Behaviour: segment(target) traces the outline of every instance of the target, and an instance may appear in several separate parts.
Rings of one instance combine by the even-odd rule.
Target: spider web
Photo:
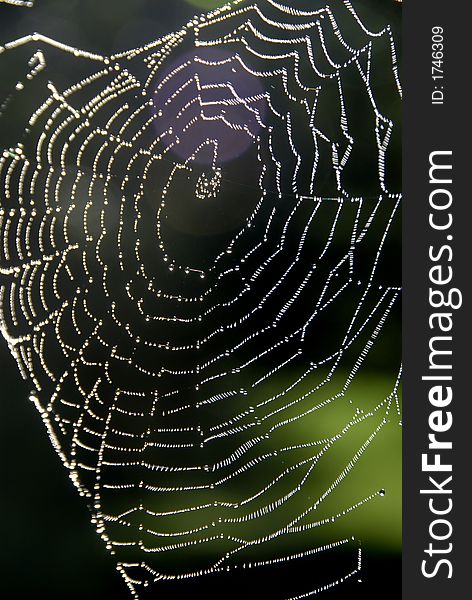
[[[26,71],[2,106],[3,123],[18,102],[34,103],[15,144],[4,150],[1,160],[0,328],[22,373],[33,386],[32,399],[71,478],[91,510],[92,520],[134,596],[173,584],[245,569],[272,577],[285,565],[304,561],[322,566],[325,555],[341,569],[326,581],[321,566],[312,583],[283,580],[279,598],[305,598],[340,584],[361,572],[361,553],[356,536],[342,537],[335,526],[365,504],[386,494],[379,486],[354,499],[348,484],[366,453],[399,410],[400,367],[387,360],[391,375],[388,388],[371,396],[356,391],[389,343],[389,327],[400,296],[392,231],[398,223],[401,197],[392,165],[401,92],[395,46],[390,25],[370,32],[349,2],[280,1],[237,2],[191,21],[181,30],[145,46],[110,57],[84,52],[35,33],[4,46],[0,55],[33,48]],[[69,85],[48,78],[48,57],[67,56],[82,74]]]

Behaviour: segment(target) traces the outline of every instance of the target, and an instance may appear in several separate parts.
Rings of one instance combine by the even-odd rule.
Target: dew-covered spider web
[[[306,598],[360,577],[362,555],[357,532],[344,533],[357,513],[389,496],[384,469],[369,470],[368,453],[381,453],[385,431],[400,430],[400,357],[394,338],[398,337],[400,187],[398,169],[400,84],[394,36],[389,24],[371,29],[347,0],[258,0],[233,2],[148,45],[108,57],[78,49],[36,33],[0,47],[0,61],[28,59],[16,68],[9,95],[2,100],[0,123],[13,141],[1,156],[0,328],[22,373],[32,387],[31,397],[73,482],[89,506],[95,526],[134,596],[172,594],[173,585],[208,580],[218,587],[228,574],[244,574],[231,580],[242,595],[249,577],[277,579],[279,599]],[[293,563],[307,565],[310,575],[300,579],[287,576]]]

